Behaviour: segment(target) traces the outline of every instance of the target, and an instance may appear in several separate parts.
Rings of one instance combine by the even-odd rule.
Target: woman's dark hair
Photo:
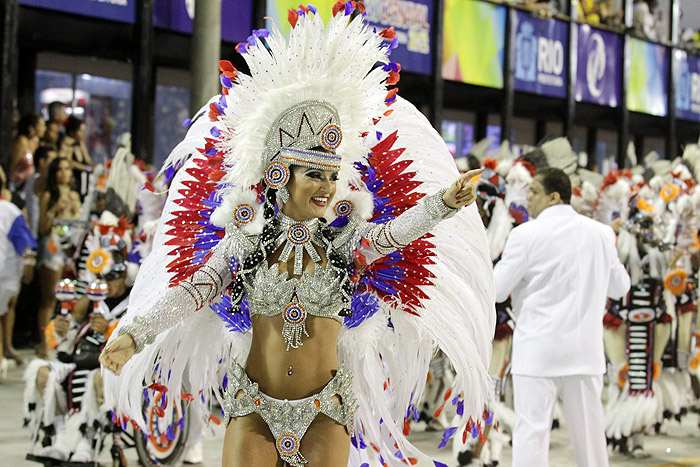
[[[63,161],[67,161],[67,159],[60,157],[56,157],[49,165],[47,173],[46,191],[50,193],[49,208],[50,208],[57,202],[60,197],[60,192],[58,184],[56,181],[56,176],[59,169],[59,164]]]
[[[555,192],[559,193],[561,200],[566,204],[570,203],[572,189],[570,180],[567,174],[559,168],[549,168],[541,169],[536,174],[536,176],[540,181],[544,188],[546,194],[550,194]]]
[[[69,136],[73,136],[79,131],[81,126],[84,122],[84,121],[72,115],[68,117],[65,128],[66,128],[66,134]]]
[[[38,126],[39,122],[42,118],[38,113],[29,113],[20,119],[17,124],[17,131],[18,135],[23,135],[29,137],[33,136],[31,131]]]
[[[51,148],[47,146],[39,146],[36,150],[33,157],[35,165],[38,167],[40,161],[44,159],[47,159],[52,148]]]

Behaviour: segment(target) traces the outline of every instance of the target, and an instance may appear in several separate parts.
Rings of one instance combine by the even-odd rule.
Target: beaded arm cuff
[[[123,327],[118,331],[118,335],[130,334],[136,345],[136,353],[142,351],[145,346],[154,342],[157,335],[173,326],[204,306],[217,297],[221,290],[230,282],[229,261],[233,252],[240,249],[234,236],[227,235],[212,251],[212,255],[197,271],[174,287],[168,289],[151,307],[149,311],[142,315],[136,316],[132,323]]]
[[[436,193],[425,197],[423,202],[408,210],[394,219],[383,224],[377,224],[367,223],[359,227],[356,232],[359,236],[358,240],[363,237],[369,242],[369,249],[374,251],[378,256],[370,254],[367,258],[370,262],[381,256],[387,255],[398,249],[400,249],[429,232],[433,228],[442,220],[454,216],[458,209],[454,209],[447,206],[442,199],[446,187]],[[352,241],[353,247],[361,243]]]

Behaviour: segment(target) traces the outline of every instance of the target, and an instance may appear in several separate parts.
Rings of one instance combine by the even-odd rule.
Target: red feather
[[[374,286],[363,286],[372,291],[385,302],[398,298],[408,313],[416,315],[421,307],[421,301],[429,297],[420,287],[433,285],[430,279],[435,277],[425,266],[434,264],[434,245],[428,241],[434,235],[428,234],[399,250],[402,257],[398,263],[389,258],[379,259],[364,269],[361,274],[376,278],[379,271],[397,267],[404,271],[403,280],[384,280],[396,290],[395,294],[388,293]],[[399,136],[397,132],[393,132],[380,141],[372,148],[368,163],[374,169],[376,180],[383,182],[376,194],[381,197],[390,199],[385,205],[393,207],[393,214],[399,215],[417,204],[425,195],[415,191],[423,183],[415,179],[416,173],[407,171],[413,161],[405,159],[399,160],[406,148],[393,148]],[[372,221],[380,216],[381,212],[375,212]]]

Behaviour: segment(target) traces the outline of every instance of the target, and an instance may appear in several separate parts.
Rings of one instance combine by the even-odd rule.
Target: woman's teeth
[[[313,197],[311,199],[314,204],[321,207],[325,207],[327,203],[328,199],[327,197]]]

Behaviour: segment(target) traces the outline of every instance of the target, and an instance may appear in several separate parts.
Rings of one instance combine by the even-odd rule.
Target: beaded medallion
[[[283,312],[283,318],[284,320],[282,334],[287,344],[287,351],[290,348],[298,348],[301,344],[302,334],[309,338],[305,325],[307,313],[304,307],[299,302],[292,302],[287,306]]]
[[[313,219],[301,222],[298,222],[282,214],[278,216],[283,232],[286,228],[286,235],[280,235],[277,241],[278,249],[284,242],[284,247],[279,259],[280,262],[287,262],[293,253],[294,265],[293,274],[297,276],[301,275],[303,271],[303,252],[306,251],[309,255],[314,263],[320,263],[321,258],[313,244],[320,242],[314,241],[314,237],[318,230],[318,219]]]

